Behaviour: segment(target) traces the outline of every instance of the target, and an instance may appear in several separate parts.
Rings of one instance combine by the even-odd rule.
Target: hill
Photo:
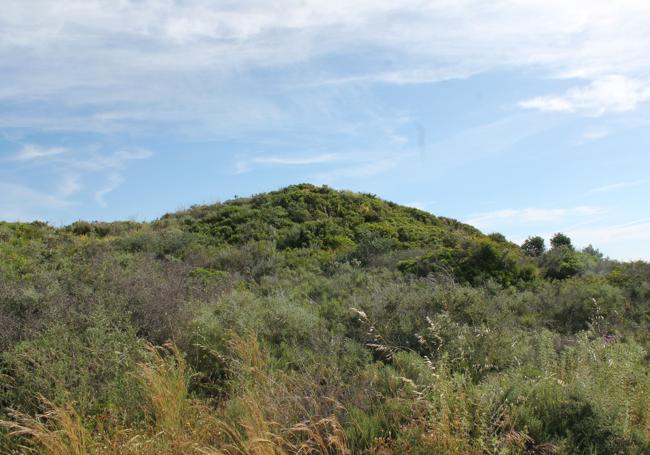
[[[516,245],[506,242],[502,236],[487,237],[473,227],[448,218],[438,217],[420,210],[384,201],[372,195],[355,193],[303,184],[248,198],[237,199],[221,204],[194,207],[187,211],[164,216],[162,222],[174,222],[188,232],[209,238],[211,243],[243,244],[253,241],[271,242],[278,250],[299,249],[324,250],[339,258],[354,258],[366,265],[391,256],[393,260],[402,259],[399,267],[424,275],[436,270],[444,270],[465,281],[473,282],[492,277],[503,283],[513,283],[519,280],[532,279],[536,271],[525,259]]]
[[[578,252],[565,235],[557,234],[548,249],[541,238],[532,237],[521,246],[459,222],[382,200],[374,196],[303,184],[276,191],[167,214],[150,223],[80,221],[59,229],[43,223],[0,223],[0,421],[0,453],[23,453],[31,447],[42,453],[171,453],[458,453],[647,453],[650,449],[650,264],[620,263],[605,258],[593,247]]]
[[[443,241],[455,232],[464,235],[480,235],[479,230],[451,219],[438,217],[418,209],[402,206],[382,200],[373,195],[334,190],[325,186],[319,187],[308,184],[301,184],[247,198],[240,198],[220,204],[193,207],[187,211],[164,216],[163,220],[176,219],[191,232],[203,233],[228,243],[241,243],[253,240],[275,241],[280,249],[293,248],[344,248],[360,241],[369,235],[394,239],[398,248],[431,245]]]

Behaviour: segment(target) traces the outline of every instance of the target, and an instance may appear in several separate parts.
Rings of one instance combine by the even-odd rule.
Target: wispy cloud
[[[375,176],[389,171],[397,166],[400,161],[398,158],[382,158],[358,164],[342,166],[330,171],[320,172],[312,176],[315,181],[325,183],[333,182],[343,178],[366,178]]]
[[[577,143],[583,144],[592,141],[594,141],[608,137],[613,133],[612,129],[607,127],[600,127],[596,128],[589,128],[582,132],[580,139]]]
[[[591,244],[597,246],[605,253],[616,252],[616,260],[647,260],[650,254],[650,219],[645,218],[622,223],[602,221],[583,226],[568,228],[563,231],[573,240],[574,244],[584,246]]]
[[[119,188],[126,181],[123,172],[125,167],[129,161],[149,159],[154,155],[150,150],[141,148],[122,149],[110,154],[104,154],[94,153],[89,156],[81,156],[76,159],[67,161],[67,165],[84,173],[98,173],[106,175],[106,181],[103,186],[96,190],[94,194],[94,199],[101,207],[106,208],[107,204],[105,196]]]
[[[591,217],[604,214],[607,210],[597,207],[581,206],[570,208],[536,208],[514,209],[504,209],[475,215],[466,220],[467,223],[483,229],[500,228],[514,224],[535,224],[565,222],[573,220],[577,218]]]
[[[0,99],[19,108],[9,115],[0,115],[0,125],[7,127],[84,131],[146,130],[153,127],[224,134],[263,129],[270,125],[290,127],[306,113],[318,117],[320,112],[306,110],[298,99],[328,97],[334,103],[341,103],[337,89],[323,95],[322,90],[303,91],[306,85],[395,84],[419,83],[461,78],[489,71],[535,68],[542,76],[582,78],[586,84],[559,95],[540,96],[523,102],[522,107],[592,115],[629,111],[648,99],[646,82],[650,79],[650,37],[647,32],[650,4],[644,0],[571,0],[485,2],[480,0],[423,2],[417,0],[333,1],[217,2],[206,0],[149,0],[138,2],[109,2],[105,0],[67,1],[64,7],[48,0],[4,0],[0,26],[4,38],[0,44]],[[322,121],[345,123],[345,114],[335,119],[322,115]],[[263,73],[267,77],[260,83],[251,75]],[[340,65],[334,57],[344,57],[349,64]]]
[[[403,151],[399,154],[382,151],[366,152],[354,151],[337,153],[327,153],[307,155],[257,156],[236,160],[234,167],[235,174],[239,174],[253,170],[258,167],[265,167],[269,166],[291,168],[305,168],[313,173],[303,176],[315,182],[328,183],[347,178],[362,178],[371,177],[394,169],[405,158],[416,156],[413,152]]]
[[[585,86],[571,88],[563,95],[542,96],[520,102],[520,106],[529,109],[536,109],[542,111],[577,113],[589,116],[600,116],[606,113],[620,113],[634,110],[639,104],[650,100],[650,83],[620,75],[613,75],[597,79]]]
[[[66,164],[70,167],[89,172],[103,171],[119,169],[123,168],[129,161],[149,159],[154,155],[150,150],[142,148],[129,148],[110,153],[87,152],[78,154],[74,157],[66,160]]]
[[[299,166],[317,164],[328,163],[340,160],[342,156],[335,154],[324,154],[320,155],[299,157],[273,157],[275,156],[254,158],[252,161],[256,163],[267,164],[274,164],[284,166]]]
[[[71,202],[59,197],[21,185],[9,183],[0,182],[0,219],[4,220],[21,221],[28,221],[33,219],[45,211],[64,208],[71,206]]]
[[[106,183],[95,192],[94,196],[96,201],[101,207],[106,208],[107,204],[103,198],[108,194],[114,191],[122,185],[125,179],[120,174],[116,173],[112,173],[108,175]]]
[[[68,197],[74,194],[79,192],[82,188],[80,181],[80,176],[75,174],[67,174],[60,179],[58,187],[56,193],[62,197]]]
[[[567,231],[568,234],[578,239],[584,239],[597,244],[606,244],[622,240],[630,241],[637,240],[646,240],[650,239],[650,220],[644,219],[622,224],[584,228]]]
[[[324,154],[285,156],[257,156],[239,160],[235,162],[235,173],[239,174],[249,171],[258,166],[298,167],[303,166],[310,166],[337,162],[343,159],[342,154],[326,153]]]
[[[637,187],[647,183],[647,180],[637,180],[635,181],[620,182],[606,185],[591,189],[587,194],[606,193],[620,190],[624,189]]]
[[[411,152],[403,151],[398,155],[392,152],[380,151],[367,152],[355,150],[351,150],[344,152],[334,153],[297,154],[289,155],[271,155],[267,156],[261,155],[236,159],[234,166],[234,173],[239,174],[255,170],[259,168],[276,167],[299,169],[304,173],[303,177],[311,181],[322,183],[330,183],[347,178],[362,178],[371,177],[388,171],[395,168],[404,158],[415,155]]]
[[[300,85],[300,87],[319,87],[331,85],[359,84],[364,83],[381,83],[402,85],[417,84],[425,84],[446,81],[456,79],[464,79],[474,74],[473,70],[460,68],[411,68],[395,71],[381,71],[336,78],[311,81]]]
[[[66,153],[67,149],[63,147],[45,147],[31,144],[27,144],[17,153],[11,158],[16,161],[30,161],[40,159],[44,159],[59,155]]]
[[[6,187],[17,201],[28,201],[25,206],[34,208],[39,207],[46,209],[62,208],[72,204],[72,198],[82,196],[82,190],[86,185],[88,194],[94,194],[94,201],[102,207],[107,207],[105,196],[116,189],[125,182],[124,174],[130,161],[148,159],[154,155],[150,150],[138,147],[121,149],[111,153],[102,152],[91,147],[67,148],[56,146],[39,146],[28,144],[23,146],[18,152],[11,156],[9,162],[29,162],[31,167],[37,167],[44,181],[49,181],[52,190],[46,194],[30,188],[26,185],[11,185]],[[8,201],[7,197],[0,199],[0,216],[4,213],[6,219],[11,218],[10,214],[20,214],[24,220],[32,210],[20,210],[20,203]],[[104,179],[105,183],[98,187],[96,182]],[[37,205],[36,200],[41,200]]]

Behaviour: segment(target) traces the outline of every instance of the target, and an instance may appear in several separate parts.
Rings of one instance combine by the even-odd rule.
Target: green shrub
[[[98,314],[90,317],[83,331],[73,331],[64,326],[54,327],[38,338],[20,343],[10,350],[2,353],[1,366],[4,375],[2,401],[3,406],[23,412],[33,413],[41,409],[40,396],[59,404],[74,402],[77,409],[85,416],[98,416],[107,412],[122,420],[133,422],[136,417],[134,407],[140,397],[138,388],[131,374],[139,360],[143,358],[143,346],[128,327],[116,327],[107,315]]]

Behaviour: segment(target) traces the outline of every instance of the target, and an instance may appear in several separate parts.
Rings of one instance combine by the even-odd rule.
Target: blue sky
[[[471,223],[486,232],[501,232],[518,243],[530,235],[566,232],[580,247],[591,243],[617,259],[650,259],[650,33],[650,3],[644,0],[504,1],[332,1],[78,0],[4,0],[0,26],[0,220],[46,220],[57,226],[77,220],[154,219],[165,213],[197,203],[208,203],[306,182],[372,193],[391,200]]]

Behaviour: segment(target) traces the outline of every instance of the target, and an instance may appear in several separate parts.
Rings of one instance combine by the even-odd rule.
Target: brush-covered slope
[[[568,237],[557,235],[547,251],[541,238],[531,238],[520,248],[497,234],[485,235],[470,226],[366,195],[298,184],[275,192],[175,212],[150,223],[122,222],[78,222],[60,229],[40,223],[0,223],[0,453],[177,455],[201,453],[238,454],[535,454],[650,454],[650,264],[611,262],[593,248],[576,251]]]
[[[219,204],[192,207],[188,210],[163,217],[160,224],[177,223],[183,230],[210,239],[214,242],[239,245],[254,241],[272,242],[278,250],[299,249],[326,250],[339,259],[356,259],[365,264],[399,262],[400,270],[425,275],[432,272],[445,272],[460,280],[472,282],[490,277],[505,285],[532,279],[536,274],[536,268],[525,259],[519,248],[498,235],[486,236],[475,228],[452,219],[435,216],[429,213],[383,200],[373,195],[334,190],[327,187],[301,184],[247,198],[236,199]]]
[[[209,235],[220,241],[239,244],[254,240],[267,240],[276,242],[279,249],[294,248],[311,248],[340,249],[353,245],[370,236],[395,239],[395,247],[412,247],[436,244],[456,234],[464,236],[480,236],[480,232],[474,228],[451,219],[438,217],[423,211],[382,200],[373,195],[334,190],[325,186],[316,186],[308,184],[300,184],[272,192],[260,194],[249,198],[240,198],[218,204],[193,207],[189,210],[166,216],[162,219],[177,219],[188,231]]]

